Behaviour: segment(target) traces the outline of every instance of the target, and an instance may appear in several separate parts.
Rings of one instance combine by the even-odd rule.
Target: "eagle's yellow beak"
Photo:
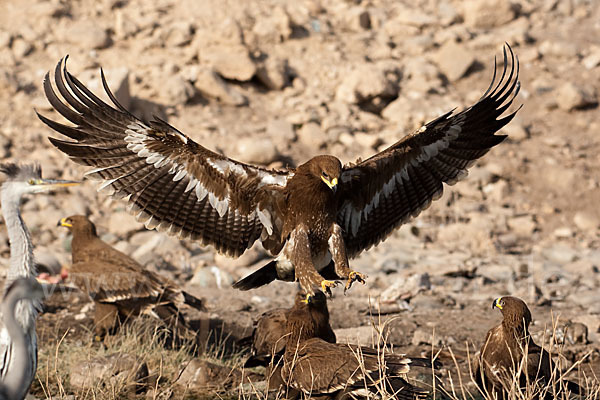
[[[71,224],[65,221],[68,219],[65,217],[60,219],[57,225],[59,226],[68,227],[72,227],[72,224]]]
[[[493,308],[497,308],[501,310],[502,310],[502,305],[500,303],[501,298],[498,298],[494,300],[492,307],[493,310]]]
[[[331,189],[333,190],[337,185],[338,181],[337,178],[333,178],[331,181],[326,178],[322,176],[321,177],[322,181]]]

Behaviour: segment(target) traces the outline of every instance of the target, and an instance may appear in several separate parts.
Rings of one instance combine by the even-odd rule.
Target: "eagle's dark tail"
[[[409,357],[411,361],[410,366],[413,367],[421,367],[439,369],[443,367],[442,363],[438,360],[433,360],[433,363],[430,359],[424,358],[417,358]]]
[[[278,277],[276,269],[277,261],[273,260],[267,264],[244,278],[234,283],[232,287],[244,291],[260,287],[269,283],[273,281]]]
[[[182,291],[183,297],[184,295],[184,303],[200,311],[207,311],[207,310],[204,304],[204,300],[196,298],[196,297],[184,291]]]
[[[585,390],[578,384],[574,382],[570,381],[565,381],[568,392],[569,391],[574,394],[583,396],[584,394],[585,396]]]

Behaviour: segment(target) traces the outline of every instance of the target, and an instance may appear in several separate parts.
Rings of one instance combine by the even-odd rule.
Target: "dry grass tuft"
[[[94,335],[91,330],[79,340],[67,341],[68,331],[52,336],[58,339],[52,340],[46,338],[45,343],[39,343],[37,381],[33,384],[31,392],[38,397],[49,399],[64,399],[74,395],[76,399],[101,399],[114,400],[126,398],[153,399],[198,398],[175,384],[183,368],[195,358],[196,343],[194,339],[189,337],[180,339],[176,347],[171,345],[166,329],[153,318],[139,318],[123,325],[117,334],[108,338],[104,343],[94,342]],[[224,359],[224,351],[217,338],[199,357],[204,360],[230,365],[239,363],[239,356],[234,355]],[[87,367],[94,372],[89,375],[89,384],[82,388],[72,385],[72,373],[86,378]],[[137,385],[142,386],[149,391],[141,390],[136,394]],[[110,360],[102,365],[104,359]],[[111,361],[117,357],[120,361]],[[96,372],[104,368],[105,372]],[[101,361],[90,364],[94,360]],[[148,371],[146,375],[144,365]]]

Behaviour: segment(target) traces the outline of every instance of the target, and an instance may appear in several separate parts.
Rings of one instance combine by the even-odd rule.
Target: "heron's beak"
[[[68,219],[65,217],[66,218],[62,218],[58,221],[57,226],[60,226],[69,228],[73,227],[71,226],[73,225],[65,221]]]
[[[501,310],[502,310],[502,305],[501,307],[500,302],[501,298],[496,298],[493,303],[492,305],[492,309],[497,308]]]
[[[52,190],[81,184],[81,182],[75,181],[65,180],[43,179],[39,179],[30,184],[34,185],[33,186],[35,191],[39,193],[40,192],[47,192]]]
[[[337,186],[338,180],[337,178],[333,178],[331,181],[326,178],[322,176],[321,177],[322,181],[331,189],[334,191],[335,191]]]
[[[42,182],[39,184],[50,188],[58,188],[74,186],[81,185],[79,184],[83,183],[78,181],[64,180],[42,179]]]

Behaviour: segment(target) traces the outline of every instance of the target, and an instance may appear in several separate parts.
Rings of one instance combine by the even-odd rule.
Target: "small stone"
[[[585,68],[589,70],[590,70],[600,65],[600,47],[594,46],[591,50],[589,54],[581,61]]]
[[[251,32],[262,42],[277,43],[287,40],[292,35],[292,26],[290,18],[286,11],[281,7],[278,6],[271,10],[269,16],[259,16]]]
[[[10,46],[12,39],[12,35],[8,31],[0,30],[0,47],[5,48],[11,47]]]
[[[267,135],[275,140],[279,140],[283,142],[293,142],[296,138],[296,134],[291,123],[284,119],[277,118],[269,120],[267,124],[266,131]]]
[[[21,38],[15,38],[12,43],[12,49],[14,56],[18,59],[23,58],[27,56],[34,50],[34,46],[30,43]]]
[[[85,20],[69,25],[69,28],[65,31],[64,40],[70,43],[75,44],[81,48],[88,49],[102,49],[107,47],[110,45],[111,41],[106,29],[103,28],[95,24],[92,24]]]
[[[189,81],[178,75],[168,77],[165,83],[165,92],[167,97],[169,105],[182,105],[186,103],[193,97],[196,92],[195,88]]]
[[[577,211],[573,218],[573,221],[577,228],[583,231],[588,232],[595,232],[600,226],[600,221],[597,216],[589,212],[585,211]]]
[[[263,165],[267,165],[276,160],[279,156],[277,149],[270,138],[263,138],[245,137],[238,140],[236,146],[237,156],[236,158],[243,162],[250,163],[254,163]]]
[[[399,92],[394,83],[389,79],[384,70],[377,65],[373,64],[365,64],[359,66],[348,74],[345,77],[340,84],[336,93],[336,99],[349,103],[358,103],[374,99],[375,97],[386,98],[394,97]]]
[[[197,270],[192,277],[189,282],[192,285],[196,285],[209,288],[214,287],[222,289],[230,286],[233,282],[233,277],[227,272],[213,265],[209,267],[202,267]]]
[[[504,248],[510,248],[516,246],[518,242],[518,236],[513,233],[504,233],[506,234],[499,235],[497,239],[497,243]]]
[[[566,339],[568,343],[572,345],[577,344],[584,344],[584,345],[589,343],[588,338],[588,327],[584,323],[578,322],[569,322],[566,327]]]
[[[308,122],[301,127],[297,132],[299,142],[311,148],[319,148],[325,143],[326,139],[325,135],[321,129],[320,125],[314,122]]]
[[[403,7],[399,6],[397,10],[397,15],[393,22],[405,25],[418,27],[419,28],[424,28],[433,25],[437,23],[437,18],[429,13],[423,11],[416,7]]]
[[[600,304],[598,301],[598,294],[597,289],[582,290],[580,289],[575,292],[570,294],[567,299],[576,304],[582,307],[585,311],[585,313],[594,314],[600,314]]]
[[[571,59],[577,57],[579,54],[579,50],[577,46],[574,42],[555,40],[546,40],[540,44],[538,48],[540,53],[545,57],[558,57]]]
[[[98,384],[103,381],[107,386],[125,381],[127,386],[131,386],[136,391],[141,387],[145,386],[148,375],[148,368],[146,364],[132,355],[125,353],[117,353],[106,356],[100,356],[88,361],[88,360],[72,364],[69,373],[71,387],[81,390]]]
[[[360,6],[356,6],[351,8],[345,13],[344,18],[344,24],[346,28],[350,30],[355,32],[359,32],[365,30],[371,29],[371,17],[369,11]]]
[[[597,105],[597,101],[596,94],[589,89],[583,87],[570,82],[566,82],[558,88],[556,94],[556,101],[558,105],[562,110],[569,111],[576,109],[579,109],[591,106]]]
[[[556,238],[559,238],[564,239],[573,237],[574,234],[571,228],[567,227],[559,227],[561,228],[556,228],[553,233]]]
[[[471,52],[466,50],[464,44],[458,44],[452,41],[448,41],[442,46],[434,56],[434,60],[439,67],[441,72],[452,82],[456,81],[463,77],[476,60],[475,56]]]
[[[513,121],[507,125],[502,129],[501,133],[508,135],[508,139],[515,142],[520,142],[528,138],[529,136],[527,129],[520,123]]]
[[[552,247],[546,248],[542,250],[542,254],[546,259],[559,265],[563,265],[572,262],[578,258],[578,252],[574,249],[570,247],[565,244],[558,243]]]
[[[531,215],[523,215],[508,219],[507,224],[511,231],[515,233],[518,237],[525,238],[530,238],[533,233],[537,227],[537,224]]]
[[[352,136],[354,136],[354,140],[362,146],[369,149],[375,149],[381,142],[380,138],[376,134],[372,134],[361,132],[357,132]]]
[[[468,0],[463,3],[464,18],[465,24],[469,27],[474,28],[489,29],[503,25],[513,20],[516,15],[516,6],[509,1],[503,0]]]
[[[391,285],[381,293],[381,300],[384,302],[389,302],[399,300],[406,300],[413,297],[423,290],[429,290],[431,287],[431,283],[429,274],[426,273],[422,274],[413,274],[407,278],[403,277],[398,277],[395,282],[391,283]]]
[[[486,265],[479,268],[478,271],[481,275],[493,281],[500,282],[508,282],[514,280],[515,274],[512,268],[510,266],[491,264],[493,265]]]
[[[204,95],[208,97],[217,99],[225,104],[239,106],[247,104],[247,98],[236,89],[225,81],[211,68],[207,67],[199,68],[198,74],[194,83],[197,89]]]
[[[428,331],[421,329],[416,329],[413,335],[412,341],[412,345],[416,346],[425,345],[432,345],[438,347],[442,345],[442,340],[440,336],[435,337],[433,331]]]
[[[184,46],[190,43],[193,36],[192,32],[193,28],[189,22],[176,22],[169,27],[169,30],[166,38],[165,43],[169,48],[174,47],[179,47]]]
[[[288,69],[287,60],[278,59],[273,57],[268,57],[267,59],[258,65],[256,72],[257,78],[268,88],[272,90],[280,90],[289,83]]]
[[[256,74],[256,65],[250,57],[247,48],[241,44],[238,45],[220,46],[215,45],[200,49],[199,54],[199,58],[202,64],[210,66],[224,78],[239,81],[248,81]]]
[[[178,379],[175,383],[178,386],[184,386],[187,390],[198,391],[205,391],[210,389],[214,390],[217,389],[221,390],[237,386],[241,379],[241,372],[237,369],[216,364],[205,360],[194,359],[186,364]]]

